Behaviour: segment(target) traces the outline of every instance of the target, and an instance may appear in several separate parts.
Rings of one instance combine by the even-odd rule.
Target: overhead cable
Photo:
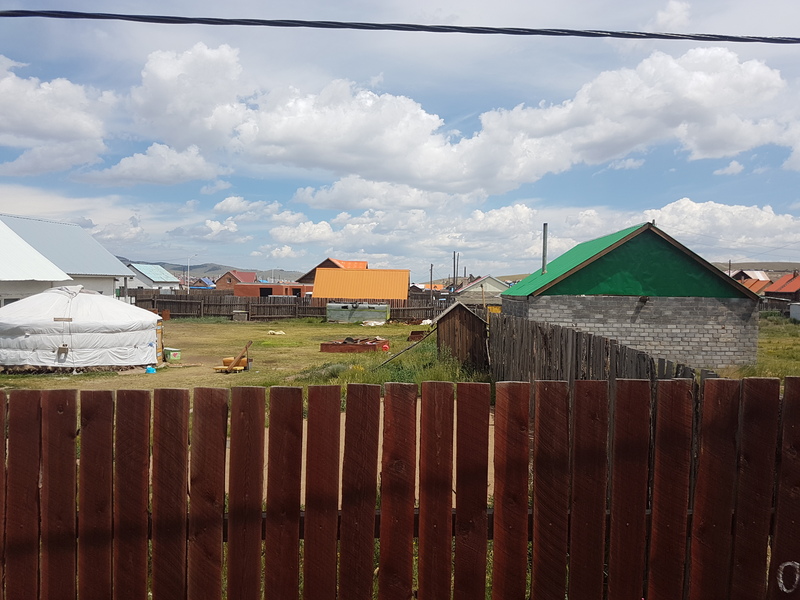
[[[242,26],[355,30],[469,34],[492,35],[571,37],[631,39],[684,40],[710,42],[783,44],[800,44],[800,37],[767,36],[745,36],[710,34],[694,34],[630,31],[582,30],[555,28],[541,29],[513,27],[485,27],[442,25],[429,25],[398,23],[379,23],[303,20],[275,20],[269,19],[162,16],[47,10],[0,10],[0,18],[25,18],[36,17],[53,19],[126,21],[143,23],[181,25],[192,24],[220,26]]]

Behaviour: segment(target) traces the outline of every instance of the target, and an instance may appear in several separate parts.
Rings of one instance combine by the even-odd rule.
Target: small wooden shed
[[[463,304],[456,301],[438,316],[434,321],[437,327],[437,347],[440,355],[444,348],[448,348],[450,354],[466,366],[481,371],[488,369],[488,333],[487,322]]]

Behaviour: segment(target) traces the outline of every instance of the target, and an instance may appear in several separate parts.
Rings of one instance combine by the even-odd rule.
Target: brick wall
[[[758,303],[746,298],[713,298],[649,297],[644,302],[638,297],[618,296],[533,296],[520,298],[508,297],[503,298],[503,313],[569,327],[614,339],[620,343],[646,352],[655,358],[663,358],[695,367],[718,368],[755,363],[758,337]]]

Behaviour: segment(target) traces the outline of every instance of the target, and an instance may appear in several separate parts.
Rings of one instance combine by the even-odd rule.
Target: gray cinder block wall
[[[758,304],[755,300],[744,298],[594,296],[529,296],[529,297],[503,297],[502,313],[573,328],[617,340],[621,344],[646,352],[652,356],[683,363],[696,368],[718,368],[756,363],[758,335]]]

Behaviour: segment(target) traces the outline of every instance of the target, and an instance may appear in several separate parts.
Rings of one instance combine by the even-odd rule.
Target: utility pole
[[[433,288],[433,264],[431,264],[430,267],[430,290],[431,306],[433,303],[433,299],[434,295]]]
[[[543,242],[542,263],[542,267],[541,271],[543,275],[547,272],[546,268],[547,264],[547,242],[548,224],[544,222],[543,227]]]

